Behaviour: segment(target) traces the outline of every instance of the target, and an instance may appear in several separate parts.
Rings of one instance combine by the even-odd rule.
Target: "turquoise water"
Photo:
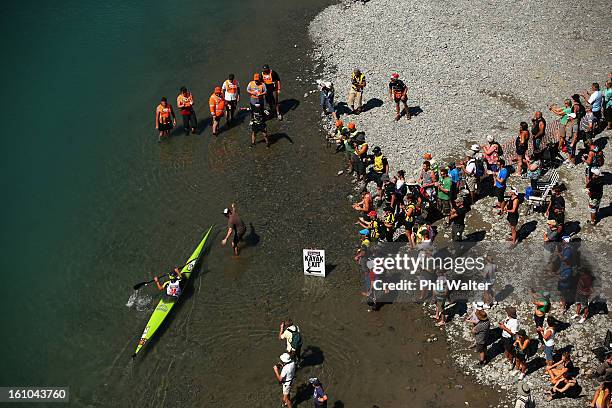
[[[278,6],[274,13],[281,15],[292,7],[288,3],[254,1],[110,2],[78,1],[34,2],[6,4],[2,17],[3,28],[2,45],[6,62],[0,68],[4,79],[2,93],[7,106],[2,137],[4,158],[1,162],[3,199],[2,208],[1,261],[5,279],[2,298],[3,362],[0,385],[72,385],[74,400],[87,404],[101,381],[92,374],[113,364],[115,356],[133,346],[149,312],[138,313],[125,307],[132,285],[186,258],[207,226],[222,221],[216,212],[233,198],[234,189],[222,175],[244,158],[232,151],[236,144],[210,146],[210,131],[194,136],[179,136],[159,147],[153,125],[153,112],[162,94],[174,103],[179,87],[185,84],[195,93],[200,122],[204,119],[211,88],[223,80],[230,69],[242,80],[275,52],[271,41],[251,41],[255,29],[265,37],[267,22],[261,6]]]

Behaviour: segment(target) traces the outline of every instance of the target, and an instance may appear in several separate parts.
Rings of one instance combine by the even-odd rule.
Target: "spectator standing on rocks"
[[[587,145],[589,150],[587,154],[583,155],[583,159],[586,165],[587,166],[585,170],[586,182],[588,183],[592,175],[592,169],[596,168],[600,169],[604,163],[604,156],[603,149],[601,148],[592,140],[585,141],[585,145]]]
[[[528,383],[522,381],[518,381],[517,386],[517,399],[514,408],[535,408],[535,403],[531,395],[531,389]]]
[[[611,393],[612,386],[612,382],[606,383],[600,385],[596,390],[592,401],[589,406],[593,408],[610,408],[612,402],[610,397]]]
[[[519,324],[517,318],[517,313],[516,308],[509,306],[505,309],[507,314],[506,318],[498,324],[499,327],[502,331],[501,341],[504,351],[504,355],[510,364],[510,370],[513,370],[515,365],[513,349],[514,338],[519,328]]]
[[[534,152],[540,152],[542,149],[542,140],[545,135],[546,127],[546,122],[542,115],[542,111],[536,111],[532,120],[532,124],[531,133],[533,137],[532,139],[533,149]]]
[[[592,110],[590,105],[586,107],[586,112],[583,118],[580,123],[580,127],[579,140],[590,140],[594,137],[599,125],[599,121]]]
[[[395,102],[396,113],[395,120],[398,121],[401,117],[400,106],[400,102],[402,102],[404,106],[404,110],[407,118],[409,121],[411,118],[411,114],[409,108],[407,104],[407,87],[402,80],[399,79],[399,75],[396,73],[392,73],[389,85],[389,96],[391,100]]]
[[[606,82],[605,87],[604,95],[605,99],[604,112],[605,120],[607,123],[606,129],[608,130],[612,129],[612,79]]]
[[[519,176],[523,176],[523,166],[525,158],[528,148],[529,132],[529,128],[527,122],[520,122],[520,128],[519,133],[515,141],[516,148],[516,152],[517,170]]]
[[[511,237],[507,240],[511,241],[512,245],[516,245],[518,242],[518,237],[517,228],[519,217],[519,211],[520,203],[517,190],[514,187],[510,189],[511,196],[509,201],[505,208],[505,212],[507,213],[507,220],[509,224],[510,228],[510,233]]]
[[[476,350],[479,355],[479,362],[476,364],[479,366],[483,366],[487,364],[486,354],[487,348],[487,344],[489,335],[490,323],[487,313],[483,310],[476,310],[476,316],[479,321],[472,329],[472,334],[474,335],[474,339],[476,346]]]
[[[359,182],[364,180],[366,172],[366,168],[365,161],[367,157],[368,148],[368,144],[366,143],[365,136],[364,132],[359,132],[354,139],[355,143],[353,167],[356,171],[357,175],[357,181]]]
[[[502,215],[505,209],[506,204],[505,199],[505,193],[507,185],[507,181],[509,174],[509,170],[505,165],[505,161],[502,159],[498,159],[497,164],[498,169],[497,174],[493,177],[494,187],[494,194],[497,199],[497,203],[496,207],[498,210],[498,215]]]
[[[601,91],[600,92],[600,87],[599,83],[594,82],[591,87],[591,91],[586,90],[581,94],[591,107],[594,116],[596,117],[598,121],[602,121],[602,103],[603,95]]]
[[[333,83],[328,81],[319,81],[320,99],[320,105],[322,109],[322,116],[331,115],[333,120],[336,121],[337,119],[336,111],[334,105],[334,99],[335,93]]]
[[[546,211],[547,219],[550,220],[554,220],[561,229],[560,234],[562,231],[565,219],[565,201],[561,193],[561,188],[558,186],[554,186],[552,192],[551,198],[549,204]]]
[[[435,320],[437,321],[436,326],[444,326],[446,322],[445,307],[447,299],[449,294],[448,285],[448,280],[442,270],[437,271],[437,275],[434,293],[436,308]]]
[[[384,174],[388,175],[389,169],[389,164],[387,158],[383,155],[380,146],[375,146],[373,150],[373,155],[371,158],[372,167],[370,168],[366,178],[364,189],[370,181],[374,181],[377,187],[377,195],[375,201],[382,203],[383,199],[382,189],[383,185],[383,181],[382,178]]]
[[[440,181],[435,183],[438,192],[437,196],[438,202],[438,209],[443,216],[448,216],[450,212],[451,208],[452,181],[448,174],[448,169],[444,168],[440,170]]]
[[[483,157],[487,164],[488,170],[495,172],[499,171],[497,165],[498,160],[503,153],[501,145],[496,141],[492,135],[488,135],[486,139],[487,139],[488,145],[481,146]]]
[[[582,269],[578,278],[576,288],[576,311],[572,318],[573,319],[579,318],[579,323],[584,323],[589,316],[589,301],[593,291],[593,275],[586,269]]]
[[[462,242],[462,235],[465,229],[465,217],[470,208],[465,206],[465,201],[463,197],[462,197],[457,200],[456,204],[456,208],[451,209],[448,221],[451,225],[451,237],[452,241],[457,242]]]
[[[356,67],[353,71],[351,79],[351,87],[349,93],[347,102],[352,111],[352,113],[357,114],[361,113],[362,109],[363,90],[366,85],[366,79],[364,74]]]
[[[432,171],[430,161],[426,160],[422,163],[422,168],[419,174],[418,181],[426,195],[428,200],[432,200],[435,199],[436,191],[436,185],[437,179],[436,175],[434,171]]]
[[[519,329],[516,334],[516,339],[513,344],[515,360],[516,362],[516,370],[512,372],[513,375],[520,373],[518,379],[523,380],[526,374],[527,366],[527,361],[528,357],[527,353],[530,342],[530,339],[527,335],[525,329]]]
[[[280,362],[273,366],[273,369],[277,380],[282,386],[282,402],[284,406],[291,408],[293,407],[290,396],[291,387],[295,377],[296,363],[293,361],[288,353],[283,353],[280,357]]]
[[[527,170],[527,177],[530,181],[531,188],[535,191],[537,187],[537,182],[541,176],[542,170],[541,156],[541,152],[535,150],[531,156],[526,156],[525,159]]]
[[[549,108],[550,111],[560,117],[560,126],[558,137],[558,148],[560,152],[568,150],[565,148],[566,140],[566,136],[569,132],[571,135],[571,128],[573,124],[570,120],[570,115],[572,112],[572,101],[569,99],[565,99],[563,108],[552,104]]]
[[[543,338],[540,329],[542,330],[545,319],[546,314],[548,313],[551,307],[550,298],[550,294],[547,292],[537,292],[535,298],[532,302],[535,307],[533,318],[537,333],[541,344],[543,344]]]
[[[549,315],[546,319],[547,326],[545,329],[541,327],[537,328],[538,332],[542,334],[544,345],[544,352],[547,366],[551,366],[554,362],[553,357],[555,342],[554,338],[555,338],[556,319],[552,316]]]
[[[592,226],[596,226],[598,222],[598,215],[600,203],[603,196],[604,181],[601,175],[601,168],[594,168],[591,170],[592,178],[587,182],[586,186],[590,200],[589,203],[590,219],[586,222]]]

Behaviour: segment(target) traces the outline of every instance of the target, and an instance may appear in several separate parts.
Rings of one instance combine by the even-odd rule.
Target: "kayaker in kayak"
[[[180,270],[178,267],[174,267],[174,268],[168,275],[169,280],[161,284],[158,277],[155,277],[154,280],[157,286],[160,291],[166,288],[166,295],[169,297],[176,298],[180,296],[181,292],[180,282],[182,275]]]

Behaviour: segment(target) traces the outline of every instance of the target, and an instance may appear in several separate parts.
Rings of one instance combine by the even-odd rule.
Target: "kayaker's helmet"
[[[380,155],[381,153],[381,148],[378,146],[376,146],[375,148],[374,146],[373,153],[376,155]]]
[[[178,276],[174,273],[176,272],[172,272],[168,274],[170,281],[175,282],[178,278]]]

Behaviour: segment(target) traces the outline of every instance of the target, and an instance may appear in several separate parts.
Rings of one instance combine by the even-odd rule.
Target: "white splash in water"
[[[132,307],[136,300],[138,295],[138,291],[134,291],[130,296],[126,304],[127,307],[130,308]]]
[[[139,291],[135,290],[130,296],[126,304],[126,306],[130,308],[135,305],[136,310],[140,312],[148,309],[152,301],[153,297],[147,294],[139,295]]]

